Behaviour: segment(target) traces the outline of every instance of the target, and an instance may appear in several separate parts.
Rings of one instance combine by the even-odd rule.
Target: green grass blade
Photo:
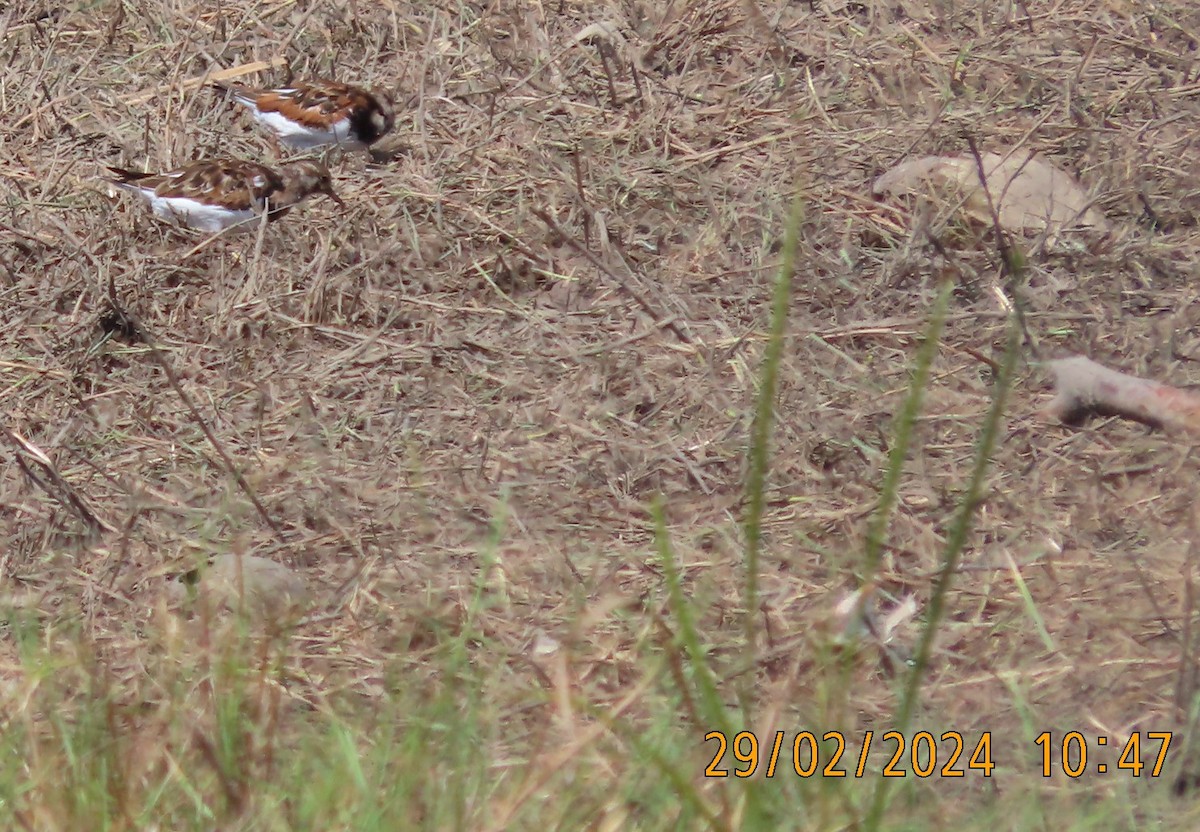
[[[968,487],[950,527],[941,559],[941,564],[928,607],[928,612],[894,722],[894,729],[902,733],[907,731],[919,697],[920,687],[926,671],[937,631],[945,612],[946,600],[956,572],[959,560],[972,526],[972,520],[982,496],[984,484],[1001,426],[1003,414],[1019,354],[1019,327],[1015,315],[1009,318],[1005,353],[1002,364],[994,383],[992,401],[982,426]],[[870,832],[880,828],[891,784],[889,779],[881,778],[876,786],[869,813],[863,827]]]
[[[954,284],[947,280],[941,286],[935,299],[925,336],[917,353],[914,371],[907,396],[898,415],[878,505],[871,519],[867,532],[863,584],[870,581],[879,568],[890,515],[898,499],[898,490],[910,444],[913,427],[920,414],[933,362],[937,352]]]
[[[729,731],[729,722],[719,694],[714,673],[708,663],[708,657],[702,646],[699,634],[690,605],[683,592],[680,573],[671,548],[667,533],[664,512],[660,501],[656,501],[652,507],[657,551],[663,570],[668,592],[668,603],[678,627],[678,637],[689,660],[700,716],[705,722],[705,730],[716,730]]]
[[[805,216],[804,190],[798,188],[793,199],[782,251],[782,258],[773,293],[770,327],[761,370],[761,377],[750,440],[748,473],[745,487],[746,505],[744,528],[746,543],[744,598],[746,650],[755,649],[758,611],[758,587],[766,478],[769,465],[769,446],[791,291],[801,227]],[[742,695],[743,703],[750,702],[750,697]]]

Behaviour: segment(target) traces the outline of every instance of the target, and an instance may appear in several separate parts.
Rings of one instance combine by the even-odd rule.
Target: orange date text
[[[706,743],[712,743],[713,757],[703,772],[706,777],[718,778],[727,777],[748,778],[758,773],[770,779],[782,771],[801,777],[863,777],[875,772],[874,765],[880,765],[879,773],[885,777],[965,777],[970,771],[989,778],[994,768],[991,732],[984,732],[971,743],[958,731],[942,732],[939,737],[925,730],[909,736],[895,730],[880,734],[869,730],[864,732],[858,750],[850,750],[843,732],[831,731],[819,735],[809,730],[790,735],[781,730],[762,740],[753,732],[743,731],[731,737],[724,732],[710,731],[704,737]]]

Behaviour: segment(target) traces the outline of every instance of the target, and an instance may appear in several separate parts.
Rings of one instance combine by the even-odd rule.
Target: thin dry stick
[[[213,433],[191,398],[184,390],[168,361],[144,327],[126,310],[118,303],[114,284],[110,275],[109,290],[109,301],[113,310],[113,316],[120,322],[121,327],[147,346],[152,357],[163,371],[170,385],[184,403],[209,442],[219,456],[227,471],[235,480],[254,507],[261,518],[273,532],[277,540],[284,546],[288,545],[281,528],[271,517],[229,455]]]
[[[610,343],[606,343],[574,351],[561,353],[550,357],[558,360],[575,360],[585,357],[601,354],[622,348],[652,335],[673,323],[677,320],[678,315],[672,315],[660,321],[655,323],[640,331]]]
[[[681,341],[694,346],[696,342],[684,329],[677,320],[659,313],[646,297],[631,285],[629,281],[619,276],[577,240],[565,232],[561,227],[544,209],[534,208],[533,213],[595,267],[616,284],[618,288],[635,301],[641,309],[661,326],[667,326]]]
[[[1195,586],[1193,575],[1198,560],[1197,533],[1196,512],[1193,510],[1188,554],[1183,568],[1184,592],[1183,627],[1180,648],[1180,661],[1175,693],[1175,705],[1179,718],[1186,720],[1192,703],[1195,699],[1197,672],[1195,661],[1195,642],[1194,619],[1197,608]]]
[[[627,710],[641,699],[657,680],[652,674],[627,693],[606,713],[599,715],[599,720],[586,731],[556,753],[546,757],[541,765],[530,766],[525,779],[516,790],[513,797],[493,808],[493,821],[488,830],[507,830],[509,821],[527,802],[570,762],[577,757],[587,748],[594,745]]]
[[[1191,772],[1194,757],[1193,740],[1196,724],[1192,712],[1195,700],[1197,683],[1196,650],[1194,619],[1197,608],[1196,590],[1194,577],[1200,554],[1197,535],[1200,531],[1200,517],[1194,506],[1189,518],[1189,543],[1186,558],[1182,566],[1184,592],[1179,665],[1174,694],[1174,704],[1177,716],[1181,724],[1185,725],[1183,767],[1173,786],[1177,794],[1182,794],[1196,785],[1196,775]]]
[[[267,228],[271,215],[268,205],[264,204],[264,209],[257,220],[256,239],[250,266],[247,272],[247,276],[240,289],[234,295],[228,309],[235,309],[246,298],[254,297],[258,294],[257,290],[260,280],[260,269]]]
[[[287,65],[286,57],[278,56],[265,61],[258,61],[185,79],[181,81],[161,85],[148,91],[128,95],[121,98],[124,103],[131,105],[139,105],[153,100],[164,94],[176,89],[187,90],[196,89],[214,81],[222,81]]]
[[[1016,283],[1021,278],[1024,267],[1023,256],[1014,249],[1009,238],[1002,228],[984,169],[982,158],[973,135],[968,135],[967,140],[969,148],[976,164],[976,169],[980,184],[987,200],[989,210],[992,219],[997,248],[1002,261],[1003,275],[1009,279],[1008,293],[1021,331],[1035,358],[1039,358],[1040,354],[1037,343],[1027,325],[1024,314],[1024,306],[1018,293]],[[1033,158],[1032,152],[1026,162]]]
[[[34,444],[5,426],[0,425],[0,432],[16,451],[15,459],[24,474],[35,484],[53,499],[74,510],[89,529],[93,532],[113,532],[117,529],[97,515],[71,485],[62,477],[46,454]],[[26,460],[32,460],[44,474],[45,479],[35,473]]]

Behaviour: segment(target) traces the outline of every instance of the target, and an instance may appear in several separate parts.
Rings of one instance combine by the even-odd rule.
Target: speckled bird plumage
[[[214,232],[239,224],[253,227],[251,222],[266,210],[272,220],[281,217],[298,203],[315,194],[327,195],[340,205],[344,204],[333,190],[331,175],[323,163],[312,160],[302,160],[281,165],[277,170],[249,161],[229,159],[198,160],[176,170],[161,174],[145,173],[110,167],[117,177],[111,181],[119,187],[134,192],[148,202],[155,216],[172,223]]]

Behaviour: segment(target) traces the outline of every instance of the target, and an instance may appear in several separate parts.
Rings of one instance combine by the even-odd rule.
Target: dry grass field
[[[0,7],[0,591],[6,624],[0,635],[0,826],[15,829],[724,829],[1197,828],[1187,728],[1195,703],[1196,456],[1183,440],[1114,418],[1066,428],[1038,417],[1051,392],[1041,359],[1073,353],[1181,387],[1200,382],[1196,265],[1200,239],[1200,6],[1132,0],[810,0],[544,0],[284,0],[8,2]],[[275,150],[243,112],[202,83],[222,69],[249,84],[328,76],[394,91],[398,126],[376,151],[332,160],[343,209],[315,199],[257,235],[210,237],[165,226],[104,182],[105,165],[161,170],[210,155],[275,161]],[[872,179],[908,156],[963,152],[1026,145],[1080,178],[1117,230],[1099,245],[1075,240],[1046,253],[1024,238],[1027,268],[1018,287],[1006,286],[992,230],[966,225],[911,232],[871,196]],[[1008,407],[909,731],[992,733],[995,773],[896,780],[879,827],[868,815],[891,746],[877,746],[861,779],[852,773],[866,731],[888,731],[989,404],[1014,292],[1025,311],[1025,334]],[[935,295],[946,279],[955,285],[876,577],[881,615],[909,596],[917,605],[886,649],[836,647],[836,606],[864,577],[864,542]],[[312,600],[298,624],[236,627],[173,593],[178,576],[223,553],[269,558],[304,578]],[[745,631],[747,458],[789,208],[797,191],[803,203],[767,473],[753,645]],[[802,777],[704,778],[721,726],[759,734],[844,731],[849,778]],[[1038,733],[1081,731],[1092,754],[1086,776],[1042,778]],[[1152,730],[1176,732],[1159,778],[1115,768],[1125,738],[1139,732],[1153,764]],[[99,340],[117,302],[147,337]],[[711,723],[714,692],[730,726]],[[671,603],[674,562],[684,603]]]

